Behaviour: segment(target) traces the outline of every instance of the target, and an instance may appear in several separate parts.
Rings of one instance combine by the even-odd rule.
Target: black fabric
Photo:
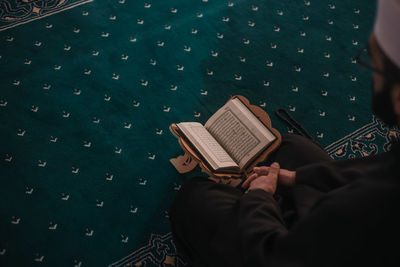
[[[318,146],[304,137],[293,135],[283,135],[282,145],[264,165],[269,165],[275,161],[279,162],[282,168],[297,171],[296,184],[290,191],[279,188],[278,193],[274,196],[260,189],[252,190],[245,194],[239,189],[216,183],[206,178],[194,178],[184,184],[178,193],[172,206],[170,215],[173,238],[179,252],[193,266],[391,266],[398,263],[395,244],[400,240],[398,211],[400,202],[399,145],[394,143],[392,151],[373,156],[358,159],[334,161]]]

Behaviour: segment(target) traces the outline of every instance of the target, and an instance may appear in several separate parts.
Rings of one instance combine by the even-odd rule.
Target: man
[[[372,156],[348,160],[333,160],[319,147],[307,139],[297,135],[284,135],[281,146],[262,167],[255,168],[254,173],[238,188],[216,183],[206,178],[194,178],[184,184],[178,193],[171,209],[171,222],[173,237],[179,253],[193,266],[378,266],[399,266],[400,218],[398,214],[400,203],[400,143],[393,141],[391,151]],[[389,125],[400,125],[400,0],[380,0],[375,26],[368,43],[368,51],[372,59],[369,65],[359,57],[359,63],[366,65],[373,70],[373,95],[372,102],[373,110],[379,118]]]

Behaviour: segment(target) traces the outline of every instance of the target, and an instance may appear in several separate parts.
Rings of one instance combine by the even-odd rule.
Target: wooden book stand
[[[248,165],[246,169],[239,173],[217,173],[213,171],[211,167],[202,157],[192,145],[183,136],[176,124],[171,124],[169,128],[173,135],[177,138],[180,145],[184,152],[184,155],[179,156],[176,158],[171,158],[170,161],[179,173],[183,174],[192,171],[198,164],[202,171],[209,175],[209,178],[219,183],[228,184],[232,186],[237,186],[240,182],[251,174],[254,167],[259,163],[265,161],[270,154],[278,148],[282,140],[280,133],[276,129],[271,127],[271,121],[268,115],[264,110],[257,106],[250,104],[247,98],[239,95],[236,95],[231,97],[228,101],[234,98],[239,98],[249,109],[277,138],[267,149]]]

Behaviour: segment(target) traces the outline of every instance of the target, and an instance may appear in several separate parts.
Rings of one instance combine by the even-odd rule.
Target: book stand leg
[[[177,171],[182,174],[185,173],[192,171],[197,165],[198,164],[197,161],[192,158],[189,154],[185,152],[185,154],[177,157],[178,158],[171,158],[170,161]]]

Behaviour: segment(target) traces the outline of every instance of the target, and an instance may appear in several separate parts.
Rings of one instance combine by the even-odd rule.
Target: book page
[[[238,166],[235,162],[222,147],[208,131],[204,127],[202,124],[195,122],[184,122],[176,124],[178,127],[201,154],[208,162],[214,170],[222,168],[234,167],[238,168]]]
[[[205,127],[235,161],[242,170],[248,163],[258,155],[271,143],[276,139],[275,135],[237,98],[231,100],[220,109],[209,119],[205,125]]]

